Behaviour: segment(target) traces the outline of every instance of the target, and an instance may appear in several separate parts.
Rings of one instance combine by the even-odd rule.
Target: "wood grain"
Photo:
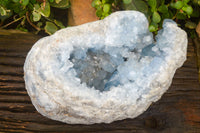
[[[55,132],[80,133],[90,133],[94,132],[101,133],[125,133],[123,132],[132,133],[200,133],[200,86],[198,82],[198,73],[197,69],[196,58],[192,41],[189,39],[187,60],[181,68],[177,70],[171,86],[158,102],[152,104],[148,110],[138,117],[134,119],[128,119],[114,122],[110,124],[77,125],[71,125],[51,120],[39,114],[33,106],[25,89],[23,77],[23,66],[27,52],[29,51],[32,46],[40,37],[29,33],[24,33],[16,31],[8,31],[0,30],[0,132]]]

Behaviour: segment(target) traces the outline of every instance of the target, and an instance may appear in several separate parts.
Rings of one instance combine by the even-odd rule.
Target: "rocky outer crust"
[[[100,47],[107,46],[120,47],[125,45],[129,46],[133,45],[137,49],[142,49],[152,43],[151,41],[147,43],[143,42],[139,43],[151,34],[148,30],[148,21],[142,13],[134,11],[123,11],[114,13],[108,17],[106,19],[74,27],[64,29],[57,32],[54,35],[40,39],[32,48],[28,54],[24,66],[25,80],[26,88],[34,106],[41,114],[49,118],[71,124],[81,124],[108,123],[119,120],[136,117],[145,111],[149,107],[151,103],[157,101],[169,87],[176,69],[180,67],[186,59],[187,41],[187,34],[182,30],[173,22],[166,20],[163,25],[163,30],[160,31],[157,36],[156,44],[152,49],[155,51],[159,51],[158,54],[149,60],[145,60],[147,65],[138,70],[140,72],[137,76],[134,83],[129,83],[112,88],[110,91],[99,92],[99,91],[88,87],[84,84],[80,84],[80,80],[75,76],[75,72],[71,69],[73,65],[69,60],[70,52],[73,51],[74,47]]]

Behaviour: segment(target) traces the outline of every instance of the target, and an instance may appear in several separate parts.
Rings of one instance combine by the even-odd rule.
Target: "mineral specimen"
[[[163,24],[163,29],[159,31],[155,42],[152,34],[148,30],[148,22],[146,18],[142,13],[135,11],[120,11],[112,14],[108,17],[102,20],[60,30],[51,36],[40,39],[31,49],[27,56],[24,67],[26,88],[34,106],[41,114],[49,118],[60,121],[72,124],[80,124],[109,123],[118,120],[136,117],[142,113],[149,107],[151,103],[160,99],[162,95],[169,87],[176,69],[180,67],[186,59],[187,41],[187,36],[184,31],[177,27],[176,23],[171,20],[165,20]]]

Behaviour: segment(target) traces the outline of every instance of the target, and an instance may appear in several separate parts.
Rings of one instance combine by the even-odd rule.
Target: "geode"
[[[160,30],[154,40],[153,34],[148,31],[148,22],[144,14],[136,11],[121,11],[114,13],[102,20],[64,29],[57,31],[54,35],[40,39],[32,48],[28,54],[24,66],[25,80],[26,88],[34,106],[41,114],[49,118],[71,124],[81,124],[108,123],[119,120],[136,117],[142,113],[149,107],[151,103],[160,99],[163,94],[169,87],[176,69],[180,67],[186,59],[187,41],[187,34],[177,26],[176,23],[168,19],[164,21],[162,30]]]

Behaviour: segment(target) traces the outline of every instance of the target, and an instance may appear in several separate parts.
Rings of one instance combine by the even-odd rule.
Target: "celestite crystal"
[[[180,67],[186,59],[187,41],[187,34],[182,30],[171,20],[164,20],[163,29],[159,31],[155,42],[152,34],[148,30],[148,22],[146,18],[142,13],[135,11],[122,11],[114,13],[102,20],[60,30],[51,36],[40,39],[31,49],[27,56],[24,67],[26,88],[34,106],[41,114],[49,118],[60,121],[72,124],[81,124],[108,123],[119,120],[136,117],[142,113],[149,107],[151,103],[160,99],[163,94],[169,87],[176,69]]]

